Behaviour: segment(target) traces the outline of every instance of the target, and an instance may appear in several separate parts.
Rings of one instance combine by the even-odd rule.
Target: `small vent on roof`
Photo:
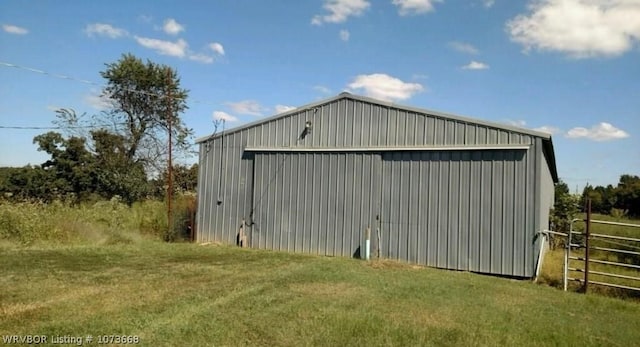
[[[352,95],[351,93],[344,91],[339,94],[340,95],[344,95],[348,96]]]

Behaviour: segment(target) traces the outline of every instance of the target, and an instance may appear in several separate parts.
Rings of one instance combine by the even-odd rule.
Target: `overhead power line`
[[[68,75],[55,73],[43,70],[11,63],[0,61],[0,66],[14,68],[30,72],[48,76],[55,78],[82,83],[88,85],[100,87],[106,87],[106,84],[92,81],[84,79],[78,78]],[[123,89],[129,92],[145,95],[154,96],[161,98],[165,98],[168,96],[164,94],[143,91],[130,88]],[[215,103],[189,98],[189,102],[208,105],[213,106],[220,106],[220,103]],[[177,96],[173,96],[174,100]]]
[[[60,74],[21,65],[0,61],[0,66],[14,68],[55,78],[62,79],[99,87],[106,87],[106,84],[78,78],[68,75]],[[70,126],[67,127],[53,126],[46,127],[42,126],[4,126],[0,125],[0,129],[25,130],[51,130],[74,129],[101,128],[117,125],[126,125],[126,123],[112,123],[114,124],[102,125]],[[131,92],[163,98],[168,97],[168,95],[143,91],[142,91],[129,88],[124,90]],[[204,101],[190,98],[188,102],[203,104],[213,106],[219,106],[222,104]],[[189,144],[193,147],[196,143]]]
[[[82,129],[99,128],[103,128],[115,125],[124,125],[127,123],[114,123],[116,124],[102,125],[97,125],[75,126],[67,126],[63,127],[57,126],[50,126],[46,127],[40,126],[4,126],[0,125],[0,129],[24,130],[51,130],[74,129]]]
[[[70,80],[86,84],[99,86],[100,84],[88,80],[76,78],[70,76],[53,73],[48,72],[43,70],[33,68],[5,62],[0,61],[0,65],[8,67],[11,67],[28,71],[40,74],[46,75],[57,78],[62,79]]]
[[[104,87],[107,85],[94,82],[89,80],[77,78],[67,75],[53,73],[42,70],[10,63],[0,61],[1,66],[11,67],[31,72],[49,76],[60,79],[64,79],[81,83],[94,86]],[[128,88],[123,90],[130,92],[144,95],[155,96],[162,98],[167,97],[163,94],[160,94]]]
[[[112,123],[114,124],[102,125],[98,125],[76,126],[70,126],[66,127],[54,126],[47,127],[39,126],[6,126],[0,125],[0,129],[15,130],[53,130],[76,129],[93,129],[91,128],[97,129],[104,128],[117,125],[125,125],[128,123]],[[199,144],[194,142],[189,142],[188,145],[192,147]]]

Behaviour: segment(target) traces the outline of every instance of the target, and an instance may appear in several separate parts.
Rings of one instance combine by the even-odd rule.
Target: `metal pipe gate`
[[[640,276],[633,276],[590,269],[590,264],[598,264],[638,270],[640,275],[640,239],[630,237],[593,233],[591,229],[591,224],[599,224],[635,228],[640,228],[640,225],[591,219],[590,201],[587,202],[587,219],[575,219],[571,221],[570,230],[567,236],[568,240],[565,249],[565,255],[563,281],[565,292],[568,286],[568,281],[576,281],[582,284],[582,290],[585,294],[591,284],[636,291],[640,291]],[[606,259],[595,259],[604,254],[620,254],[639,258],[638,264],[634,264]],[[638,282],[638,285],[625,285],[608,282],[589,280],[590,274],[611,278],[621,279]],[[574,222],[585,222],[585,232],[574,231]],[[568,276],[570,272],[583,274],[582,278]],[[583,236],[583,241],[576,240],[575,236]],[[583,254],[573,255],[571,252],[578,252]],[[572,261],[577,266],[572,267]],[[611,246],[604,247],[603,243]]]

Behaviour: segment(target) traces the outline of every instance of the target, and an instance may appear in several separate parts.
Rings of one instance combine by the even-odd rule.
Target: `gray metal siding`
[[[253,212],[254,217],[250,233],[250,247],[262,248],[336,256],[352,256],[360,251],[365,230],[374,224],[373,212],[379,210],[379,194],[374,193],[379,190],[379,154],[363,153],[257,153],[255,157]]]
[[[542,150],[542,144],[540,143],[535,147],[540,149],[537,153],[538,159],[536,168],[538,180],[537,180],[539,192],[538,193],[538,199],[536,205],[537,217],[536,230],[537,232],[549,229],[549,224],[550,211],[554,205],[555,186],[549,166]],[[536,235],[536,241],[534,251],[534,260],[537,262],[540,249],[540,242],[542,239],[540,235]]]
[[[499,151],[454,152],[394,152],[382,154],[382,219],[380,225],[382,240],[381,250],[384,257],[418,263],[434,267],[519,276],[530,276],[528,256],[534,228],[526,228],[523,220],[514,220],[515,214],[533,221],[534,213],[532,208],[527,209],[527,202],[534,193],[533,186],[519,185],[515,182],[519,172],[526,172],[533,167],[528,151]]]
[[[226,137],[218,138],[213,141],[201,144],[200,149],[199,181],[198,196],[198,213],[197,220],[198,230],[197,241],[204,242],[235,243],[240,224],[243,219],[248,220],[250,215],[253,186],[253,159],[250,154],[243,152],[246,143],[247,131],[243,131]]]
[[[530,145],[535,142],[533,136],[491,127],[425,114],[401,110],[350,99],[342,99],[316,108],[303,110],[256,126],[249,137],[247,147],[291,147],[314,148],[399,146],[404,147],[415,146],[509,144]],[[301,140],[297,140],[307,120],[312,122],[312,134]]]
[[[533,275],[537,252],[535,233],[548,217],[544,212],[553,188],[539,138],[533,135],[464,120],[429,114],[342,97],[331,102],[296,112],[201,142],[198,196],[198,242],[235,243],[241,221],[247,221],[251,246],[310,253],[350,255],[354,246],[362,241],[363,226],[376,223],[375,216],[379,214],[386,220],[406,220],[422,229],[417,233],[409,233],[407,229],[396,228],[393,234],[382,234],[381,250],[389,257],[432,266],[526,277]],[[478,150],[442,152],[388,153],[319,153],[324,149],[333,148],[467,146],[480,145],[529,145],[529,150],[502,150],[490,155]],[[307,153],[251,153],[244,150],[248,147],[259,148],[271,147],[314,150]],[[367,169],[378,171],[380,184],[349,184],[374,177]],[[397,194],[406,210],[385,201],[384,194]],[[312,122],[312,131],[305,138],[300,137],[307,120]],[[408,156],[406,161],[384,161],[381,157]],[[285,168],[278,171],[275,163],[283,159]],[[260,203],[261,192],[266,189],[268,198]],[[263,181],[271,175],[275,180],[273,184]],[[373,250],[378,246],[372,231]],[[423,191],[427,195],[415,195],[413,191]],[[372,193],[377,186],[379,199]]]

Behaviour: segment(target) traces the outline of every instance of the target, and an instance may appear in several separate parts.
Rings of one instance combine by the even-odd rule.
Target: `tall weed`
[[[151,200],[133,203],[130,207],[117,197],[110,200],[77,205],[64,201],[55,201],[49,204],[37,201],[25,202],[14,202],[0,201],[0,239],[27,245],[38,243],[48,243],[63,244],[76,243],[113,244],[132,243],[144,238],[171,241],[183,240],[187,235],[185,221],[186,207],[193,198],[188,199],[181,196],[175,200],[173,227],[167,228],[166,202]]]

